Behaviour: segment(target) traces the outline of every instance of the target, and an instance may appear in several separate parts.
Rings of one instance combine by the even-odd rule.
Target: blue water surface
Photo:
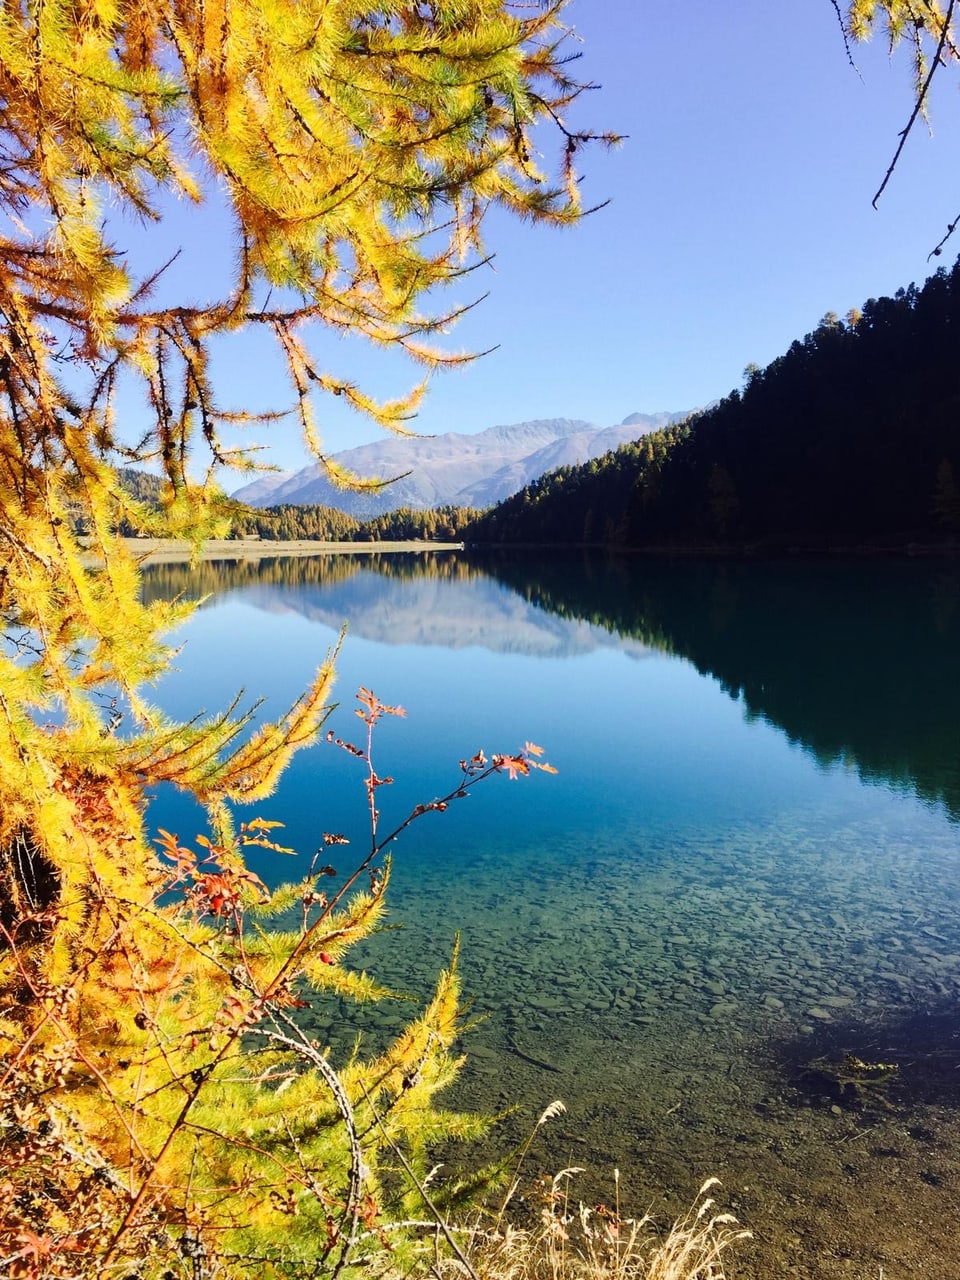
[[[493,778],[443,814],[426,814],[392,846],[391,922],[404,927],[369,941],[352,956],[397,990],[423,1001],[460,935],[465,993],[485,1020],[469,1039],[458,1101],[494,1109],[518,1102],[527,1118],[557,1095],[572,1108],[565,1137],[547,1138],[545,1160],[608,1160],[639,1169],[638,1185],[689,1191],[692,1164],[705,1175],[723,1166],[742,1189],[761,1168],[774,1199],[813,1175],[782,1147],[785,1118],[801,1108],[813,1127],[800,1146],[841,1182],[835,1111],[861,1125],[865,1098],[809,1065],[846,1054],[914,1060],[871,1123],[888,1124],[886,1106],[956,1102],[960,1046],[929,1037],[956,1014],[960,987],[960,574],[948,565],[705,565],[448,555],[364,556],[146,570],[147,594],[211,593],[178,637],[183,650],[156,694],[167,713],[182,718],[223,709],[237,693],[264,700],[257,720],[284,712],[346,629],[329,727],[345,738],[363,739],[353,694],[362,685],[408,714],[379,723],[373,744],[377,773],[396,779],[379,793],[382,835],[414,807],[457,788],[461,758],[539,744],[558,774]],[[299,858],[253,854],[251,865],[270,884],[299,874],[327,831],[347,834],[352,845],[334,850],[343,875],[369,847],[362,763],[324,741],[296,755],[276,794],[247,813],[281,820]],[[411,1013],[401,1003],[362,1010],[319,1007],[310,1014],[335,1051],[360,1031],[373,1049]],[[187,840],[204,826],[196,806],[164,789],[149,816]]]

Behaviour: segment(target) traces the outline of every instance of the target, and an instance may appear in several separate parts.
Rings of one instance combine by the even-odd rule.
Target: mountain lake
[[[154,696],[170,715],[222,711],[242,688],[246,702],[265,699],[257,720],[286,711],[347,625],[329,728],[349,739],[363,730],[353,711],[359,685],[407,712],[376,727],[374,765],[396,781],[380,791],[383,830],[459,784],[461,758],[541,744],[557,776],[495,777],[443,813],[427,812],[393,846],[389,930],[350,953],[350,962],[422,1003],[460,938],[463,990],[477,1024],[463,1039],[467,1062],[448,1104],[507,1114],[482,1146],[444,1153],[450,1167],[509,1152],[556,1097],[568,1110],[541,1127],[525,1168],[529,1175],[582,1166],[571,1193],[589,1203],[612,1202],[616,1167],[622,1201],[665,1224],[690,1204],[706,1177],[719,1176],[718,1203],[753,1232],[726,1264],[731,1279],[888,1280],[960,1276],[960,572],[958,562],[711,563],[594,556],[451,552],[161,564],[144,569],[145,598],[206,597],[175,641],[184,647]],[[271,800],[238,816],[279,819],[300,857],[251,856],[252,868],[271,884],[301,875],[326,830],[350,837],[337,872],[348,873],[368,843],[362,764],[323,740],[298,755]],[[416,1011],[407,999],[359,1007],[319,1001],[305,1015],[336,1059],[355,1043],[373,1052]],[[148,817],[187,841],[203,829],[203,814],[176,792],[159,792]]]

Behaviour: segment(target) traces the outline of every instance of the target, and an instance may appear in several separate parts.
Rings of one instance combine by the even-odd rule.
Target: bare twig
[[[849,39],[849,35],[842,14],[839,4],[839,0],[830,0],[836,15],[837,20],[841,33],[848,62],[850,66],[862,81],[862,76],[858,67],[853,57]]]
[[[282,1022],[293,1035],[261,1027],[256,1029],[254,1034],[293,1051],[310,1061],[324,1080],[331,1092],[346,1129],[350,1152],[349,1180],[344,1215],[349,1220],[349,1230],[345,1237],[340,1232],[340,1252],[331,1274],[331,1280],[335,1280],[347,1263],[350,1251],[357,1241],[362,1191],[368,1172],[364,1163],[352,1105],[337,1072],[322,1053],[306,1037],[295,1024],[279,1011],[273,1010],[273,1022]],[[333,1240],[328,1248],[335,1246]]]
[[[872,205],[876,209],[878,201],[894,172],[909,136],[918,118],[924,110],[925,103],[934,74],[941,64],[943,51],[948,41],[949,30],[956,0],[949,0],[948,7],[943,19],[937,48],[926,77],[918,92],[913,110],[907,124],[900,134],[900,141],[882,182],[872,200]]]
[[[947,225],[947,231],[935,247],[931,251],[928,255],[927,262],[932,257],[937,257],[941,256],[944,244],[951,238],[960,223],[960,213]]]

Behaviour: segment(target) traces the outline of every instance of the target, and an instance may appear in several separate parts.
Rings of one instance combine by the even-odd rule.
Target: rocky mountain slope
[[[237,490],[233,496],[250,506],[265,507],[285,503],[333,506],[363,519],[404,506],[422,510],[445,504],[485,508],[516,492],[531,480],[559,466],[588,461],[625,442],[686,417],[686,413],[634,414],[617,425],[605,429],[581,420],[546,419],[505,426],[495,426],[472,435],[450,432],[438,436],[404,439],[390,437],[335,454],[335,461],[362,477],[400,478],[377,494],[348,492],[334,487],[319,464],[292,473],[271,473]]]

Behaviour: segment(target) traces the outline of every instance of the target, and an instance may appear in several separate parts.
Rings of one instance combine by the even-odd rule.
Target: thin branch
[[[376,1123],[380,1129],[386,1142],[400,1162],[428,1209],[434,1216],[437,1225],[455,1254],[472,1280],[480,1280],[478,1274],[457,1242],[447,1225],[442,1214],[429,1195],[423,1182],[419,1179],[400,1148],[393,1139],[383,1123],[365,1086],[360,1082]]]
[[[900,141],[882,182],[872,200],[872,206],[876,209],[879,199],[893,174],[911,132],[918,118],[922,113],[933,77],[941,63],[942,54],[947,42],[956,0],[949,0],[947,11],[943,18],[938,46],[927,75],[917,95],[916,101],[908,123],[900,135]]]
[[[847,28],[845,24],[839,4],[839,0],[829,0],[835,12],[837,20],[841,33],[848,62],[851,67],[862,81],[862,75],[853,57]]]
[[[350,1222],[350,1229],[331,1274],[331,1280],[336,1280],[347,1262],[350,1250],[357,1241],[362,1190],[368,1174],[363,1158],[352,1105],[337,1072],[322,1053],[307,1039],[296,1025],[278,1010],[274,1009],[272,1015],[273,1023],[282,1022],[295,1034],[295,1038],[280,1031],[257,1027],[252,1033],[287,1048],[308,1059],[317,1070],[329,1088],[345,1125],[350,1149],[350,1168],[345,1213]]]
[[[939,257],[942,253],[943,246],[952,236],[960,223],[960,212],[952,221],[948,223],[946,232],[938,243],[931,251],[928,255],[927,262],[932,257]]]

